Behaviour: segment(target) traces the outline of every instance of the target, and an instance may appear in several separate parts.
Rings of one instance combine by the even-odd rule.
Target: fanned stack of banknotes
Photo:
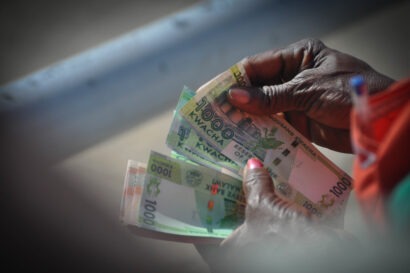
[[[296,203],[324,221],[343,218],[345,208],[352,186],[352,178],[327,158],[280,115],[262,116],[251,115],[235,108],[227,101],[228,90],[233,86],[249,86],[250,82],[241,64],[237,64],[194,91],[184,87],[175,110],[173,119],[166,141],[171,150],[170,155],[165,155],[152,151],[146,164],[129,159],[126,171],[120,216],[123,223],[142,236],[175,241],[198,243],[217,242],[225,238],[244,221],[246,202],[242,189],[242,171],[249,158],[256,157],[262,161],[272,177],[276,192],[283,198]]]

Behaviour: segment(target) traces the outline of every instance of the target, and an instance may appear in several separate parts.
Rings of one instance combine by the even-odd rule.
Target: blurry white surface
[[[11,82],[38,70],[61,61],[74,55],[116,38],[146,24],[185,9],[204,0],[138,0],[134,1],[124,0],[75,0],[67,1],[39,0],[35,1],[15,0],[4,0],[0,12],[0,71],[0,84]]]

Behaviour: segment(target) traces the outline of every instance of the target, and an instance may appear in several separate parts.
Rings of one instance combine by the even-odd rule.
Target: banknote
[[[142,193],[146,171],[146,163],[139,162],[132,160],[128,160],[124,183],[124,190],[123,192],[120,210],[120,221],[134,233],[140,236],[163,240],[182,242],[200,244],[217,244],[221,242],[223,238],[209,237],[193,236],[188,233],[173,234],[165,232],[161,232],[161,230],[156,231],[139,227],[138,218]],[[185,224],[174,219],[175,229]]]
[[[209,162],[206,160],[199,160],[193,161],[185,156],[180,154],[173,150],[171,150],[170,155],[173,158],[187,162],[191,164],[198,165],[200,165],[211,168],[224,174],[226,174],[235,178],[239,180],[242,180],[242,176],[237,173],[239,172],[234,172],[226,168],[217,166],[218,165],[213,164],[213,162]]]
[[[233,86],[249,86],[250,83],[242,66],[238,63],[200,88],[194,97],[183,105],[179,113],[189,124],[190,128],[201,136],[217,150],[243,168],[249,158],[256,157],[263,161],[265,166],[269,171],[273,179],[277,193],[307,209],[313,214],[319,217],[338,214],[343,211],[352,187],[352,178],[327,158],[309,141],[296,130],[283,118],[279,115],[263,116],[252,115],[235,108],[227,101],[228,89]]]
[[[182,91],[177,105],[174,114],[168,135],[167,136],[166,143],[172,150],[197,163],[220,171],[227,169],[231,171],[235,174],[240,171],[239,165],[221,153],[209,144],[203,137],[198,135],[195,130],[192,130],[188,122],[180,116],[179,111],[196,93],[185,86]]]
[[[131,175],[125,176],[122,214],[125,223],[156,232],[173,235],[210,238],[225,238],[238,226],[244,221],[244,215],[245,203],[241,181],[230,176],[209,168],[180,160],[152,151],[145,172],[141,167],[135,178],[131,179]],[[141,190],[133,190],[138,184]],[[130,199],[129,195],[136,195]],[[151,233],[152,237],[159,237],[155,235]],[[129,167],[127,172],[131,172]]]
[[[146,164],[132,160],[128,160],[125,175],[124,182],[123,191],[120,209],[120,219],[123,223],[128,224],[137,224],[137,217],[139,212],[139,208],[143,186],[146,170]]]

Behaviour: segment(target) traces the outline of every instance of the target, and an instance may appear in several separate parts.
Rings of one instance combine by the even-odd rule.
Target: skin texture
[[[256,159],[250,159],[244,171],[243,186],[246,201],[245,222],[239,227],[226,239],[220,245],[226,248],[251,245],[257,242],[266,242],[273,238],[278,241],[292,241],[296,238],[295,234],[306,231],[299,227],[305,226],[306,227],[310,226],[311,220],[311,215],[306,211],[292,203],[282,199],[275,193],[273,183],[268,171],[260,165],[253,168],[251,161],[259,161]]]
[[[395,81],[377,72],[364,62],[351,56],[326,47],[321,41],[314,39],[305,39],[290,45],[286,48],[270,51],[246,58],[241,61],[251,82],[252,87],[232,87],[228,96],[230,103],[240,109],[253,114],[264,115],[283,113],[288,121],[306,137],[314,143],[337,151],[352,153],[350,141],[350,113],[352,105],[350,82],[351,77],[360,75],[365,79],[370,95],[385,89]],[[309,253],[318,257],[323,254],[335,253],[342,249],[358,247],[357,241],[342,229],[325,225],[316,219],[305,210],[281,198],[275,193],[272,181],[267,170],[254,161],[245,168],[243,186],[247,203],[244,223],[218,246],[196,245],[197,249],[214,272],[250,272],[257,266],[265,266],[270,269],[274,264],[299,254],[304,258]]]
[[[298,257],[298,255],[315,259],[332,251],[336,254],[347,246],[357,246],[353,237],[341,229],[323,225],[306,210],[280,198],[274,191],[273,183],[268,171],[261,164],[252,164],[256,159],[250,159],[244,171],[243,186],[246,201],[245,222],[218,246],[206,245],[196,245],[197,249],[208,264],[213,272],[251,272],[256,268],[273,268],[277,263],[281,263],[285,257]]]
[[[350,112],[352,104],[349,81],[352,76],[359,75],[363,76],[371,94],[385,89],[395,81],[377,72],[364,62],[356,58],[327,47],[320,40],[312,39],[305,39],[289,45],[285,48],[266,52],[246,58],[241,61],[251,82],[252,87],[231,88],[228,97],[231,103],[238,108],[247,112],[259,115],[268,115],[283,112],[287,120],[309,140],[321,146],[340,152],[351,153],[352,149],[350,141]]]

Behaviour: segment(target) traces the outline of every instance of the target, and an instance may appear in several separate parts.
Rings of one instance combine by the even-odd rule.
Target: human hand
[[[296,260],[299,255],[306,257],[307,253],[318,256],[325,253],[340,250],[341,245],[348,245],[355,239],[344,230],[325,225],[303,208],[281,198],[275,193],[273,183],[269,173],[258,159],[250,159],[244,170],[243,187],[246,200],[245,221],[227,238],[221,243],[220,247],[209,245],[195,245],[198,251],[208,264],[213,272],[240,272],[254,271],[256,265],[271,268],[285,256],[288,261],[291,254]]]
[[[305,209],[292,202],[283,199],[275,193],[273,181],[268,171],[259,160],[255,158],[251,158],[248,162],[244,170],[243,183],[243,188],[246,201],[245,220],[243,224],[239,227],[227,238],[220,244],[224,248],[239,248],[248,247],[251,245],[265,245],[271,247],[277,245],[282,246],[295,243],[302,238],[308,238],[313,232],[312,228],[316,225],[317,219]]]
[[[241,61],[253,87],[247,87],[231,88],[228,97],[231,104],[240,109],[253,114],[266,115],[283,112],[287,120],[300,132],[311,141],[319,145],[341,152],[352,152],[350,137],[350,112],[352,104],[349,81],[352,76],[361,74],[367,83],[370,94],[386,89],[391,84],[393,80],[377,72],[364,62],[358,59],[325,46],[321,41],[314,39],[305,39],[290,45],[288,47],[259,54],[246,58]]]

